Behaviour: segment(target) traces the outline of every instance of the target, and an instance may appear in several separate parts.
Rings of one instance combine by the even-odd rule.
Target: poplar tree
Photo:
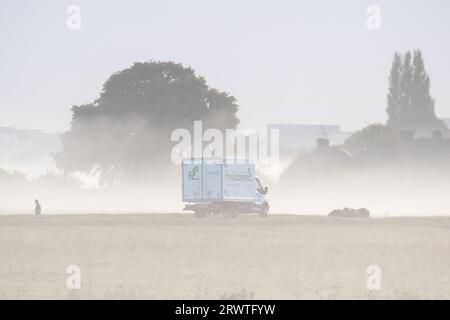
[[[386,111],[388,115],[387,125],[397,130],[429,131],[434,130],[446,130],[446,126],[437,117],[435,111],[435,102],[430,93],[430,78],[426,71],[422,54],[420,50],[415,50],[412,54],[409,50],[403,55],[395,53],[389,77],[389,86],[387,98],[387,107]]]

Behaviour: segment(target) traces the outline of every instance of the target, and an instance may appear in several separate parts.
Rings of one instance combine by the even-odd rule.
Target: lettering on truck
[[[245,181],[250,182],[253,180],[253,176],[250,174],[236,174],[226,173],[225,175],[225,179],[231,181]]]

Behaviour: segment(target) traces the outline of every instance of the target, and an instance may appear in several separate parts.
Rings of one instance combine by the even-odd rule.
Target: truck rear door
[[[203,176],[204,186],[203,190],[204,194],[203,195],[206,200],[222,200],[222,166],[221,161],[215,160],[204,160],[203,171]]]
[[[182,195],[183,201],[190,202],[200,201],[203,197],[203,168],[201,160],[190,160],[182,162]]]

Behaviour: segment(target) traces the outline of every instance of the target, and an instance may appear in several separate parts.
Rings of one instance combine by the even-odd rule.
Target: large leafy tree
[[[151,62],[135,63],[132,67],[113,74],[105,83],[98,99],[91,103],[72,107],[72,120],[70,130],[63,135],[63,152],[56,156],[57,164],[67,172],[80,171],[90,173],[96,172],[100,174],[101,182],[110,183],[140,177],[147,172],[156,170],[170,163],[170,151],[173,145],[170,139],[171,132],[177,128],[191,129],[194,120],[202,120],[204,127],[213,127],[222,130],[236,127],[239,121],[236,115],[238,108],[235,98],[224,92],[208,87],[204,79],[196,75],[194,70],[172,62]]]

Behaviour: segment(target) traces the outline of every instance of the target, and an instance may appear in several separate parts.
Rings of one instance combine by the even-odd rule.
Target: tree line
[[[99,174],[101,182],[107,184],[136,179],[142,179],[145,173],[164,171],[170,161],[170,151],[174,144],[170,140],[170,133],[176,128],[186,128],[191,130],[195,120],[202,120],[205,128],[235,129],[239,122],[237,114],[239,108],[236,98],[228,93],[208,86],[204,78],[197,75],[193,69],[173,62],[150,61],[143,63],[136,63],[131,67],[113,74],[105,83],[97,99],[89,104],[73,106],[70,130],[62,135],[63,152],[54,156],[58,167],[68,173],[77,171]],[[361,130],[350,137],[345,144],[354,150],[360,150],[374,141],[394,136],[396,132],[407,130],[418,132],[445,131],[446,127],[437,117],[435,111],[435,102],[430,93],[430,78],[425,68],[423,56],[419,49],[402,54],[395,53],[389,77],[386,112],[388,116],[386,124],[375,124]]]
[[[438,131],[444,135],[448,135],[448,129],[444,122],[437,117],[435,109],[435,101],[430,92],[431,84],[430,78],[426,70],[422,53],[420,50],[408,51],[403,54],[395,52],[388,80],[387,106],[386,111],[388,116],[386,124],[374,123],[352,134],[346,141],[344,145],[352,152],[360,152],[372,144],[381,142],[387,139],[394,139],[403,133],[407,133],[411,135],[431,137],[434,132]]]

